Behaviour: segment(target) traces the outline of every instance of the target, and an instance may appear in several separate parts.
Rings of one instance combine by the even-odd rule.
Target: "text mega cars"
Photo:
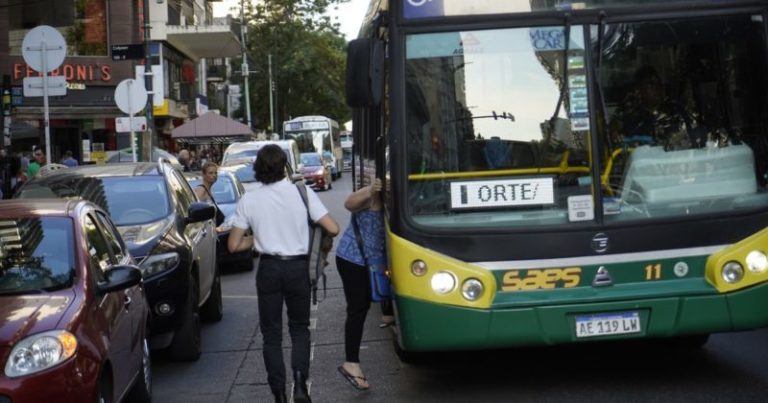
[[[132,402],[149,402],[151,393],[150,353],[147,341],[148,307],[141,284],[142,275],[106,212],[86,200],[43,200],[8,200],[0,202],[0,355],[3,371],[0,377],[0,402],[115,402],[127,399]]]
[[[222,317],[221,283],[216,263],[216,234],[212,219],[215,211],[213,206],[196,201],[196,196],[179,170],[174,168],[167,162],[154,163],[124,163],[84,166],[59,170],[31,180],[21,188],[17,197],[24,198],[50,197],[71,198],[80,197],[94,202],[106,210],[112,218],[143,273],[147,296],[153,314],[150,325],[150,346],[156,349],[169,347],[172,357],[182,360],[197,360],[201,352],[200,318],[218,322]]]

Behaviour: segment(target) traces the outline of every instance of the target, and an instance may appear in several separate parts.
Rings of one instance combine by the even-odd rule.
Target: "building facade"
[[[145,43],[145,3],[149,17],[149,37],[150,63],[158,66],[163,75],[161,83],[149,123],[154,143],[161,148],[173,149],[170,133],[172,129],[205,109],[206,77],[206,58],[234,56],[240,52],[238,36],[228,24],[213,24],[210,0],[42,0],[32,1],[0,0],[0,73],[3,77],[4,90],[9,93],[11,108],[6,108],[9,116],[1,123],[10,135],[10,144],[4,146],[14,152],[29,152],[34,145],[45,145],[43,97],[23,97],[22,79],[40,75],[24,62],[21,43],[28,32],[39,25],[48,25],[57,29],[67,42],[67,56],[62,65],[50,75],[64,75],[67,82],[66,96],[49,97],[51,155],[48,161],[57,161],[66,150],[71,150],[78,160],[88,160],[92,150],[112,151],[130,146],[128,133],[116,133],[115,118],[126,115],[114,104],[115,88],[123,79],[138,78],[136,66],[145,64],[145,58],[113,60],[112,46]]]

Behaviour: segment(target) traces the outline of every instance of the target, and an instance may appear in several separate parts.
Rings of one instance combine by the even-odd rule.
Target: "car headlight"
[[[456,280],[453,274],[445,271],[441,271],[436,273],[432,276],[431,281],[431,286],[434,291],[440,294],[446,294],[454,290],[456,286]]]
[[[314,172],[314,175],[324,175],[324,169],[321,168]]]
[[[8,358],[5,368],[5,375],[11,378],[32,374],[55,366],[65,361],[74,355],[77,348],[77,341],[74,335],[66,331],[60,330],[55,330],[42,333],[27,337],[14,346]]]
[[[154,255],[149,255],[140,265],[140,269],[142,270],[144,278],[150,277],[156,274],[175,268],[179,263],[180,259],[178,253],[174,252]]]
[[[140,245],[158,237],[162,234],[167,231],[174,221],[173,217],[170,216],[152,223],[142,225],[130,226],[122,226],[117,228],[126,242],[131,242],[137,245]]]

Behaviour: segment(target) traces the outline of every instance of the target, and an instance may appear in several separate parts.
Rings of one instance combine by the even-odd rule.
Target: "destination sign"
[[[525,178],[471,181],[456,181],[451,183],[451,209],[464,209],[471,208],[476,209],[515,206],[525,206],[554,204],[554,182],[552,177],[538,177],[534,178]]]

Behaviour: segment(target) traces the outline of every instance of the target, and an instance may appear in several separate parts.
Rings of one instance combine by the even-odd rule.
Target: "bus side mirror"
[[[370,38],[361,38],[350,41],[347,50],[346,91],[346,101],[349,107],[370,107],[379,105],[382,98],[384,86],[384,42],[378,39]]]

